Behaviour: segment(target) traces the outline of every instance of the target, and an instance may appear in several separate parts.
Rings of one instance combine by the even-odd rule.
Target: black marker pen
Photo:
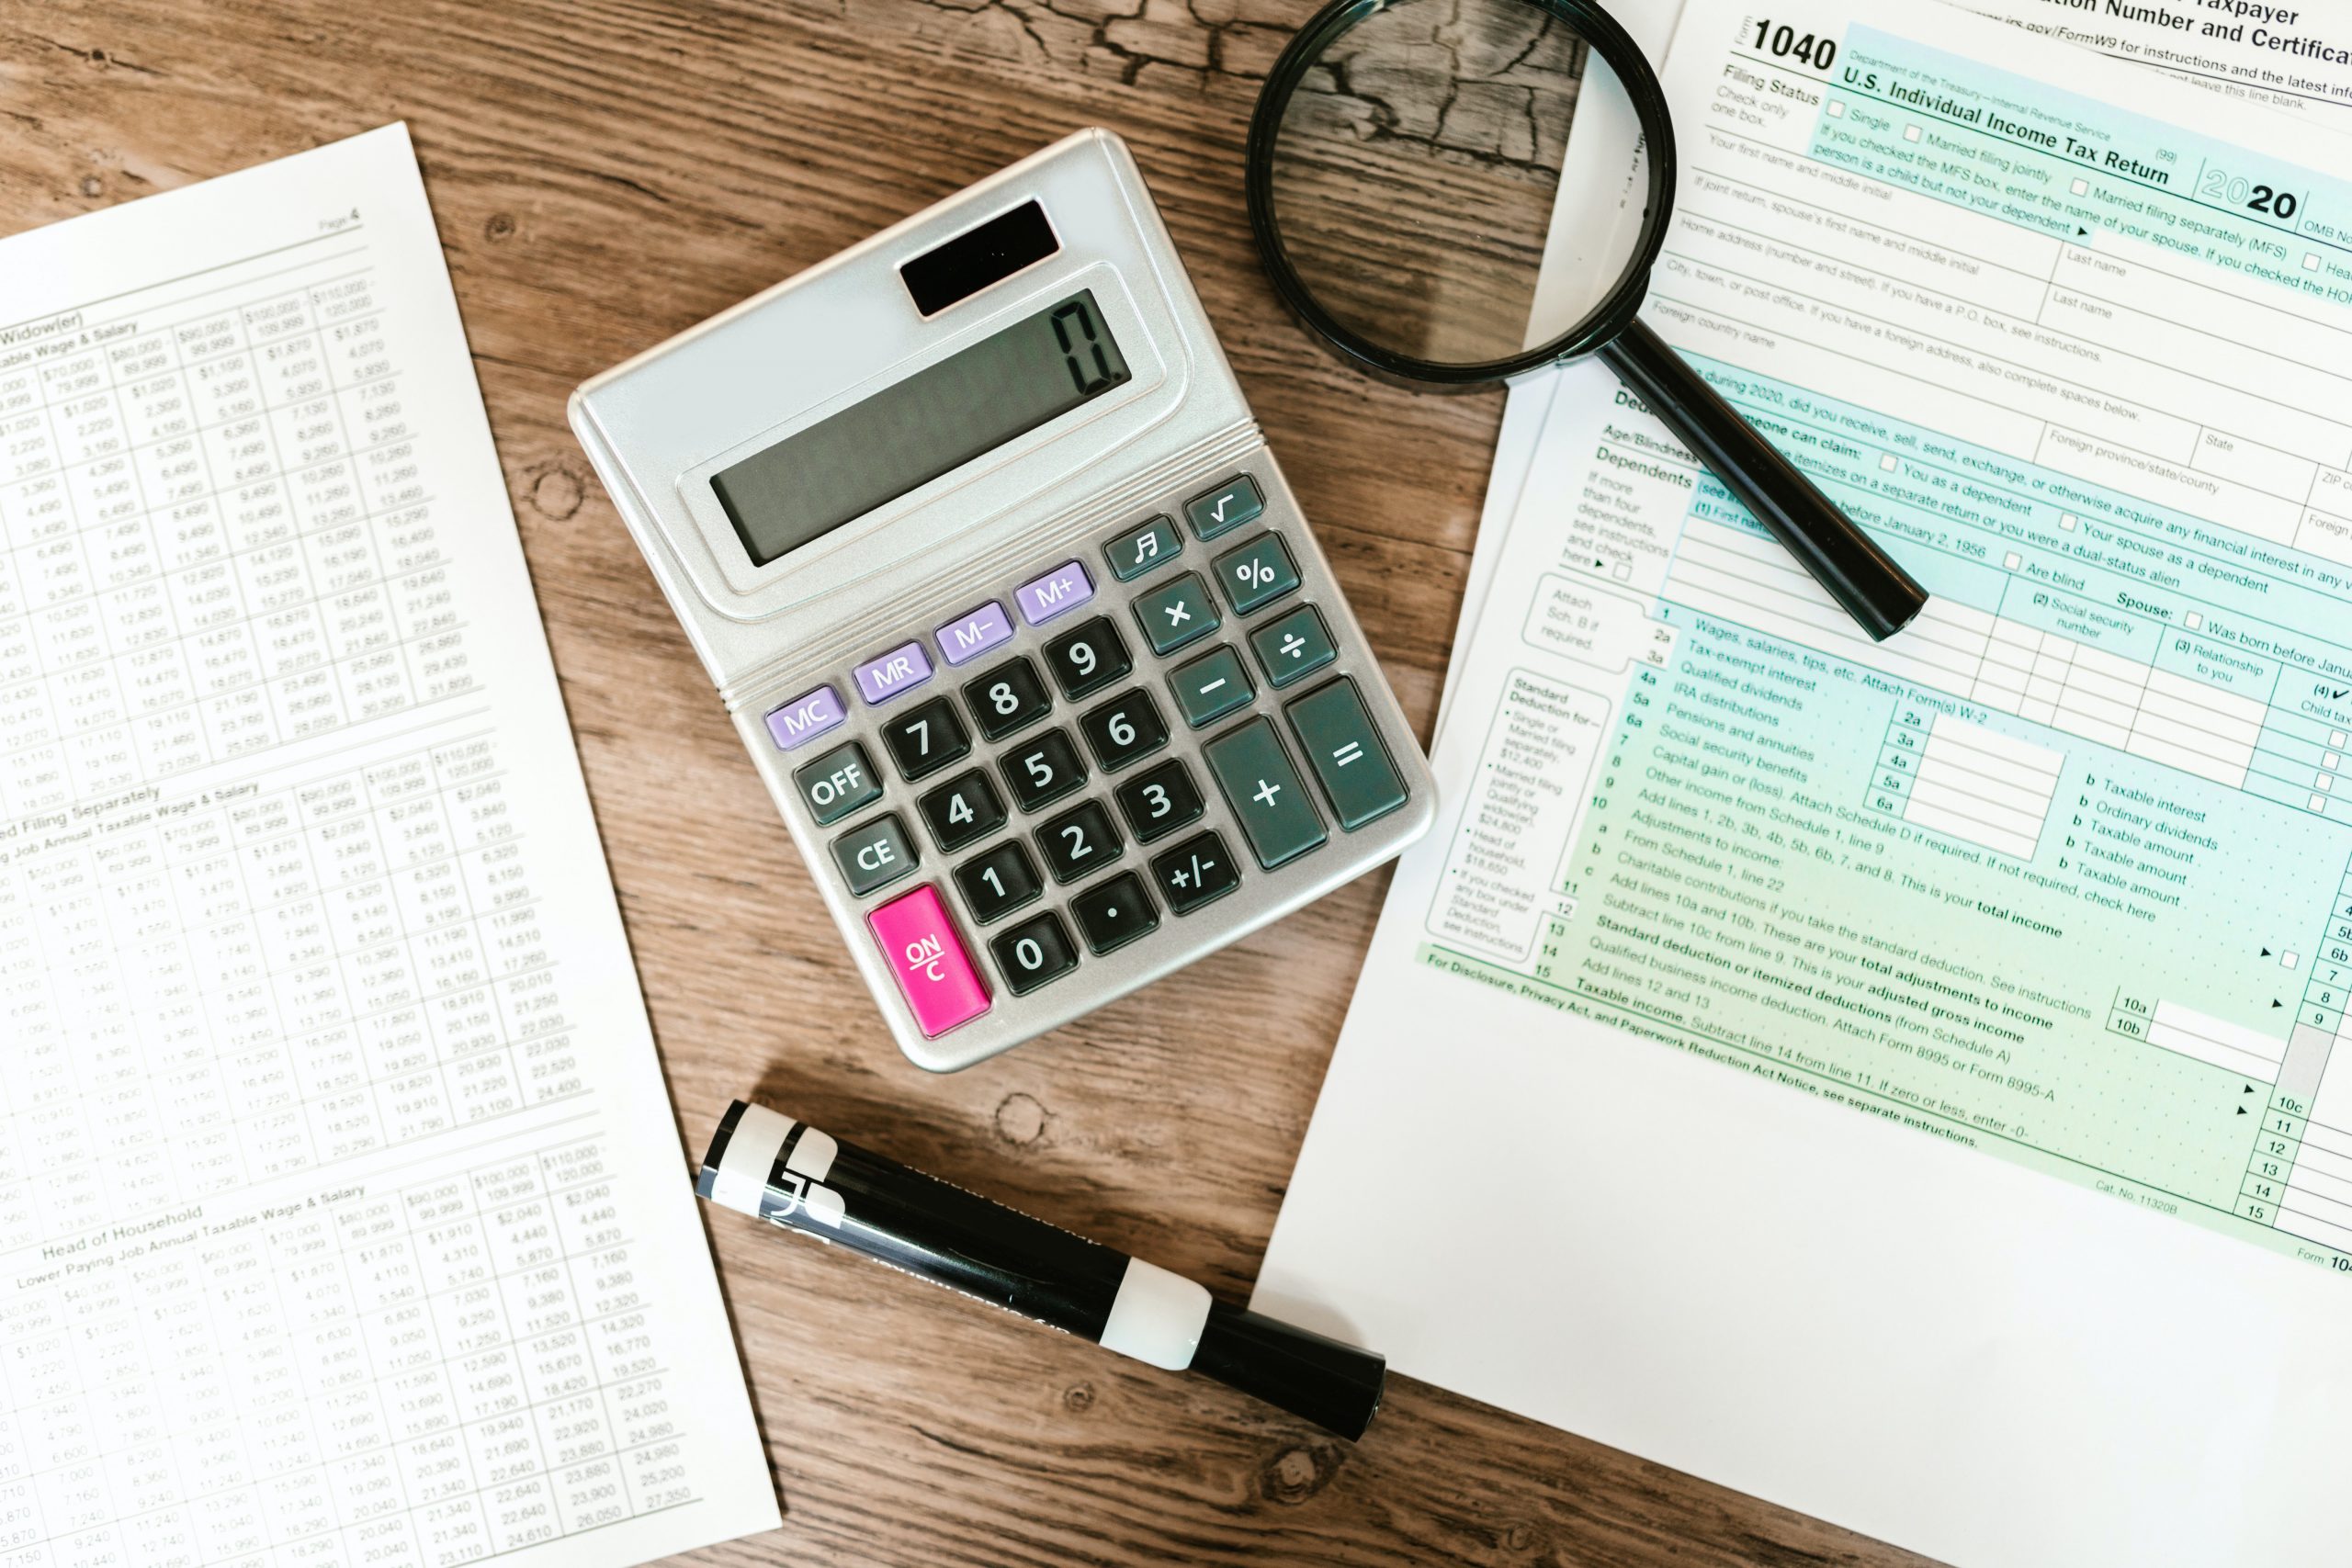
[[[695,1188],[703,1198],[779,1226],[814,1235],[1167,1370],[1195,1370],[1351,1439],[1360,1436],[1377,1409],[1385,1381],[1385,1358],[1214,1300],[1202,1285],[843,1142],[769,1110],[737,1100],[722,1118],[704,1159]]]

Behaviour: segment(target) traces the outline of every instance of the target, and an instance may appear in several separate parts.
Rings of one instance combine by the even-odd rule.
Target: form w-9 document
[[[423,187],[404,129],[400,126],[0,243],[0,1557],[8,1565],[625,1563],[775,1525],[777,1513]]]
[[[2324,1506],[2352,1450],[2352,149],[2329,130],[1938,6],[1753,8],[1690,0],[1667,69],[1683,172],[1647,317],[1937,595],[1914,628],[1873,647],[1603,369],[1559,378],[1435,750],[1445,813],[1398,872],[1261,1280],[1257,1305],[1383,1346],[1399,1370],[1959,1562],[2197,1563],[2336,1561],[2341,1529]]]

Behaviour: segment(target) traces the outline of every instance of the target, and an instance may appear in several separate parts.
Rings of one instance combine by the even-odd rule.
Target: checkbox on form
[[[1879,461],[1879,466],[1882,471],[1892,472],[1897,468],[1897,458],[1893,454],[1883,454]]]
[[[2004,562],[2005,569],[2014,571],[2021,567],[2022,558],[2020,552],[2012,551],[2006,553]]]
[[[2296,969],[2300,962],[2299,955],[2291,951],[2283,951],[2280,955],[2281,967],[2290,970]],[[2313,796],[2314,810],[2324,804],[2319,796]]]
[[[2307,253],[2302,260],[2302,267],[2308,271],[2315,271],[2319,269],[2321,263],[2321,258],[2317,253]]]
[[[2184,615],[2184,624],[2187,629],[2193,631],[2201,629],[2202,620],[2200,612],[2189,611]]]
[[[2075,514],[2068,513],[2064,513],[2059,520],[2059,526],[2064,531],[2075,531],[2077,527],[2079,520]]]
[[[1846,112],[1846,107],[1842,101],[1832,100],[1826,107],[1825,112],[1828,118],[1843,118]]]
[[[2087,194],[2088,186],[2086,179],[2077,177],[2071,182],[2070,188],[2071,193],[2075,196],[2083,196]]]
[[[1917,124],[1905,126],[1903,135],[1905,141],[1916,142],[1922,137],[1920,129]]]

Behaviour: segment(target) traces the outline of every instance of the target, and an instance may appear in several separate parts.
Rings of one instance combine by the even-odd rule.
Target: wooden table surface
[[[1111,126],[1131,142],[1262,423],[1422,738],[1433,715],[1501,404],[1498,396],[1422,397],[1363,381],[1323,358],[1279,309],[1254,262],[1240,200],[1242,137],[1260,76],[1309,6],[1303,0],[843,0],[685,6],[648,0],[12,2],[0,9],[0,231],[14,232],[406,118],[419,151],[677,1111],[682,1145],[695,1155],[729,1099],[743,1094],[1247,1298],[1386,885],[1377,875],[1071,1029],[947,1079],[920,1074],[894,1049],[707,682],[564,424],[564,397],[578,381],[1082,125]],[[1073,1564],[1898,1564],[1918,1558],[1400,1377],[1365,1441],[1352,1447],[1200,1379],[1153,1371],[830,1249],[785,1241],[718,1213],[711,1235],[786,1513],[780,1532],[699,1553],[707,1562],[1065,1568]]]

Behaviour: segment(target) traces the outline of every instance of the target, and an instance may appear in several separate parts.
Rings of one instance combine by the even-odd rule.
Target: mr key
[[[1070,138],[586,385],[573,399],[573,424],[713,677],[899,1044],[926,1068],[958,1068],[1058,1025],[1233,941],[1393,856],[1428,827],[1435,808],[1426,765],[1231,374],[1124,144],[1095,130]]]

